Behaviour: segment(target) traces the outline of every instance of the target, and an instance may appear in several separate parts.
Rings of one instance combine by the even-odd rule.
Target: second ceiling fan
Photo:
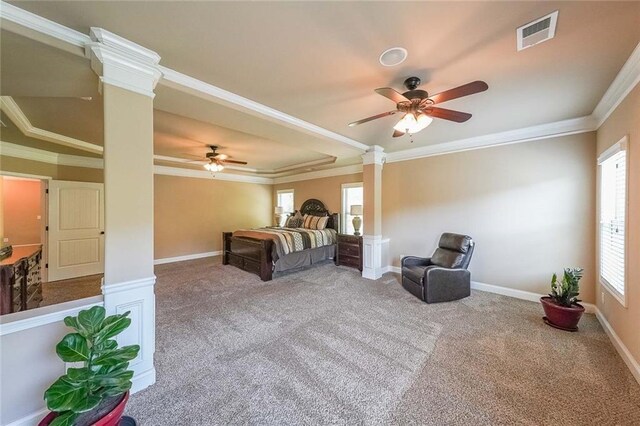
[[[488,85],[483,81],[476,81],[430,96],[426,90],[416,89],[422,81],[417,77],[410,77],[405,80],[404,84],[408,91],[401,93],[389,87],[375,89],[376,93],[388,98],[396,103],[396,110],[389,111],[350,123],[350,127],[399,113],[404,113],[403,117],[394,127],[393,137],[398,137],[407,134],[414,134],[424,129],[431,123],[433,118],[443,119],[461,123],[470,119],[472,115],[468,113],[437,107],[433,105],[488,90]]]

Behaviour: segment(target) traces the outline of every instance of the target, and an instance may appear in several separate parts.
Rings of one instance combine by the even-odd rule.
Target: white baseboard
[[[132,383],[131,394],[134,394],[154,384],[156,380],[156,372],[155,367],[151,369],[135,375],[132,379]]]
[[[640,384],[640,364],[635,359],[631,353],[616,333],[604,316],[597,308],[596,310],[596,316],[618,353],[625,363],[638,383]]]
[[[40,421],[45,417],[49,410],[45,408],[40,410],[7,424],[5,426],[37,426]]]
[[[154,265],[157,265],[170,263],[184,261],[199,259],[208,257],[212,257],[221,255],[223,251],[214,251],[212,252],[206,252],[180,256],[167,258],[158,259],[154,260]]]

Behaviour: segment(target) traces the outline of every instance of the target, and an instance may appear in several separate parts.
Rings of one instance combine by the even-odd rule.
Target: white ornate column
[[[91,60],[92,69],[100,76],[100,91],[103,97],[104,115],[105,250],[105,272],[103,284],[104,304],[108,314],[131,312],[132,325],[118,337],[120,345],[139,344],[141,348],[140,355],[129,364],[134,373],[133,391],[141,390],[155,382],[154,354],[155,350],[155,280],[153,260],[153,108],[154,89],[161,75],[158,66],[160,58],[156,53],[102,29],[92,28],[90,33],[92,42],[86,45],[86,54]]]
[[[363,156],[363,175],[364,209],[363,219],[364,223],[363,244],[363,266],[362,277],[369,279],[377,279],[381,277],[383,272],[382,267],[382,214],[381,210],[382,206],[382,170],[386,155],[384,153],[382,147],[375,145],[370,148]]]

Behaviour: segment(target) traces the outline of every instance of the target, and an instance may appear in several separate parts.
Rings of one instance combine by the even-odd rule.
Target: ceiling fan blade
[[[375,89],[375,92],[379,94],[388,98],[396,103],[406,102],[410,102],[410,100],[392,88],[386,87],[385,88],[381,88]]]
[[[406,132],[397,131],[399,130],[394,130],[394,132],[392,136],[395,138],[400,137],[406,134],[404,133]]]
[[[232,164],[237,164],[244,165],[248,164],[247,162],[234,160],[227,159],[225,160],[221,160],[222,162]]]
[[[488,90],[488,85],[483,81],[475,81],[470,83],[439,93],[430,97],[430,99],[436,104],[462,97],[481,92]]]
[[[395,114],[400,111],[394,110],[376,115],[363,119],[350,123],[349,122],[349,127],[353,127],[357,125],[365,123],[370,121],[388,116]]]
[[[424,113],[432,117],[448,120],[460,123],[464,122],[468,120],[472,117],[472,114],[467,113],[458,111],[441,108],[435,107],[430,107],[423,110]]]

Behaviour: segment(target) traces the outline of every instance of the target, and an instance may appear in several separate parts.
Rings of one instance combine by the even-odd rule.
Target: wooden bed
[[[223,232],[223,257],[222,261],[223,265],[232,265],[248,272],[256,274],[264,281],[272,280],[274,267],[273,255],[274,243],[271,239],[257,239],[245,237],[234,237],[232,232]],[[316,199],[309,199],[302,204],[300,211],[303,215],[307,214],[317,216],[329,216],[327,227],[339,232],[339,214],[336,213],[332,214],[327,210],[322,202]],[[291,253],[289,256],[297,253]]]

